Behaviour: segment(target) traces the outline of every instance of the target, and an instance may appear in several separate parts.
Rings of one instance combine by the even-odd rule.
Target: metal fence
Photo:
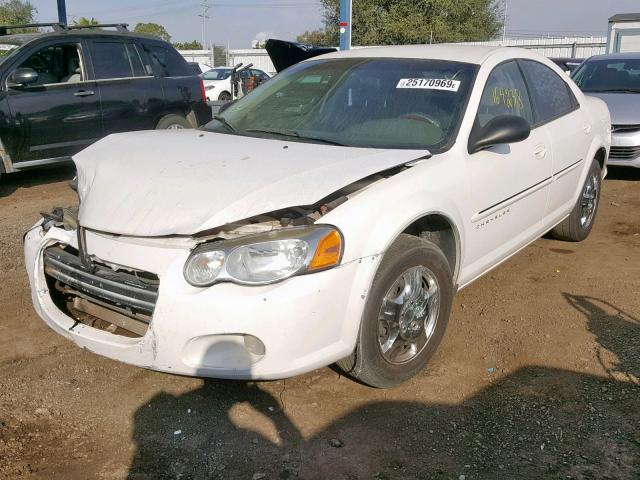
[[[188,61],[202,63],[214,67],[221,66],[225,66],[229,64],[229,60],[226,46],[216,45],[212,45],[210,49],[196,50],[180,50],[179,53]]]
[[[460,42],[465,45],[474,45],[513,46],[533,50],[548,57],[586,58],[598,54],[606,53],[606,36],[591,36],[587,37],[569,36],[556,38],[550,37],[511,39],[477,42]],[[271,75],[275,74],[275,69],[265,49],[232,49],[228,50],[223,46],[213,45],[209,50],[191,50],[179,52],[189,61],[195,61],[214,66],[232,66],[241,63],[245,65],[252,63],[255,68],[265,71]]]
[[[595,55],[606,53],[607,36],[591,36],[589,37],[564,37],[552,38],[548,37],[516,39],[507,39],[503,42],[499,40],[480,42],[462,42],[462,44],[468,45],[513,46],[532,50],[545,56],[550,57],[585,58]]]

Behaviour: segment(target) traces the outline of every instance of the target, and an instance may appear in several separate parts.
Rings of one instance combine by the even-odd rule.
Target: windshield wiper
[[[640,93],[640,89],[624,88],[620,88],[618,89],[594,90],[585,90],[584,93]]]
[[[327,144],[341,146],[345,146],[344,144],[336,141],[324,138],[304,135],[299,132],[295,130],[283,129],[247,129],[246,132],[257,133],[273,134],[286,137],[290,137],[319,142]]]
[[[235,127],[231,124],[223,117],[219,115],[213,115],[213,119],[218,121],[223,125],[229,130],[232,132],[236,131]]]

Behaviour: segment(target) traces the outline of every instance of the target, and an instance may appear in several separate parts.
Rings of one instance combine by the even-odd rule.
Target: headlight
[[[288,278],[294,275],[319,271],[339,265],[343,250],[342,234],[335,227],[325,226],[310,226],[289,228],[267,233],[248,236],[233,240],[208,243],[198,246],[189,257],[184,268],[184,276],[189,284],[199,287],[207,287],[219,282],[227,281],[250,285],[260,285],[272,283]]]

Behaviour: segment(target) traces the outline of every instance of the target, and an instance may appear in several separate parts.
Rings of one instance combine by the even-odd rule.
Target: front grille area
[[[629,124],[625,125],[612,125],[611,130],[612,132],[617,133],[628,133],[633,132],[640,131],[640,125],[636,124]]]
[[[82,264],[77,250],[67,245],[55,245],[44,249],[44,269],[52,299],[61,310],[79,322],[116,334],[131,337],[140,337],[145,334],[151,321],[158,297],[159,281],[157,275],[139,270],[114,267],[95,261],[88,267]]]
[[[626,160],[632,160],[640,156],[640,146],[611,146],[610,153],[609,157],[613,159]]]

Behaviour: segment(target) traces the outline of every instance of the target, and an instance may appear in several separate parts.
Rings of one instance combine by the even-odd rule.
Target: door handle
[[[74,96],[81,97],[91,96],[95,94],[95,92],[90,90],[81,90],[74,93]]]
[[[535,147],[534,152],[534,156],[538,159],[542,159],[546,156],[547,152],[545,145],[541,144],[540,144]]]
[[[592,128],[590,124],[586,124],[583,126],[583,130],[586,135],[590,134],[592,130]]]

